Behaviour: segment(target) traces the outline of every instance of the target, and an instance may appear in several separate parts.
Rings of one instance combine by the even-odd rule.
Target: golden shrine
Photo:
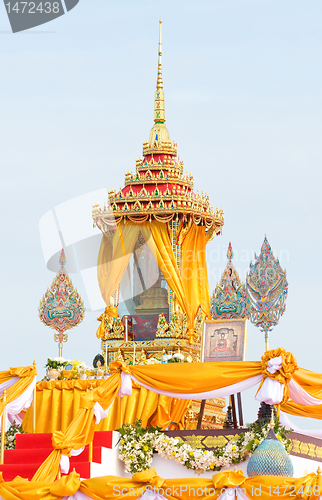
[[[123,361],[129,365],[165,362],[174,354],[192,362],[201,360],[203,324],[204,319],[209,316],[210,301],[205,252],[206,244],[216,235],[221,234],[224,218],[222,209],[213,210],[207,193],[193,192],[193,175],[183,170],[183,162],[177,155],[177,144],[172,140],[166,126],[162,68],[161,20],[160,23],[157,84],[154,99],[154,123],[147,141],[143,143],[143,157],[137,159],[135,173],[126,170],[124,187],[117,192],[110,188],[108,201],[102,209],[97,203],[93,205],[93,224],[102,231],[103,236],[98,259],[98,280],[102,296],[107,306],[104,312],[98,319],[101,323],[96,336],[101,339],[101,347],[106,367],[113,361]],[[206,404],[205,416],[210,426],[221,427],[225,416],[223,412],[224,400]],[[130,313],[121,318],[118,312],[120,292]],[[191,411],[196,415],[198,402]]]
[[[133,175],[129,170],[125,174],[125,186],[117,192],[113,189],[109,189],[109,199],[102,209],[97,203],[93,205],[93,223],[102,231],[103,235],[98,261],[98,279],[101,292],[107,307],[102,315],[98,318],[101,322],[97,335],[100,339],[104,358],[107,365],[114,360],[122,360],[129,364],[136,364],[151,359],[161,360],[163,354],[179,350],[194,361],[200,361],[203,321],[209,314],[210,301],[205,252],[206,244],[216,235],[221,234],[224,218],[222,209],[213,210],[207,193],[193,192],[193,175],[183,171],[183,163],[177,156],[177,144],[171,139],[165,123],[165,114],[162,67],[161,20],[160,22],[157,83],[154,100],[154,123],[148,139],[143,145],[143,157],[136,160],[136,170]],[[120,291],[123,298],[130,289],[131,298],[124,301],[131,313],[121,318],[118,313]],[[130,272],[132,256],[134,272]]]

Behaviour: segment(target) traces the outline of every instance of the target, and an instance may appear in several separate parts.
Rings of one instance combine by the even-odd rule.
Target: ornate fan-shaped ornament
[[[231,243],[229,243],[227,254],[228,262],[220,281],[217,285],[213,294],[210,305],[210,311],[213,319],[241,319],[246,317],[246,296],[245,285],[241,280],[233,264],[232,265],[233,253]]]
[[[268,334],[278,323],[286,308],[286,300],[288,292],[288,283],[286,279],[286,272],[281,267],[278,259],[274,257],[266,236],[265,236],[260,255],[255,257],[255,264],[250,263],[250,270],[246,278],[247,315],[252,323],[265,333],[266,349],[268,349]]]
[[[48,288],[40,303],[38,310],[40,319],[43,323],[56,331],[54,335],[54,340],[59,343],[59,356],[62,356],[62,343],[68,341],[68,334],[64,332],[80,324],[84,317],[85,308],[80,296],[74,287],[64,267],[66,260],[64,250],[62,250],[59,261],[61,265],[60,269],[52,283],[51,287]]]

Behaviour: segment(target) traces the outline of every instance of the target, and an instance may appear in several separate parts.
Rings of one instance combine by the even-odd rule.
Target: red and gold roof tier
[[[183,173],[183,163],[177,156],[177,144],[171,140],[165,122],[164,95],[162,78],[161,47],[161,23],[160,25],[158,76],[154,102],[154,125],[150,132],[149,140],[143,143],[143,158],[136,159],[136,171],[133,175],[129,170],[125,174],[125,187],[117,192],[113,189],[108,192],[109,198],[103,209],[97,203],[93,205],[93,213],[94,225],[100,228],[104,233],[113,225],[117,224],[123,219],[138,223],[155,220],[166,222],[179,218],[200,225],[204,225],[209,236],[221,233],[224,222],[223,210],[218,208],[214,211],[210,204],[209,197],[206,193],[193,192],[193,176],[189,173]]]

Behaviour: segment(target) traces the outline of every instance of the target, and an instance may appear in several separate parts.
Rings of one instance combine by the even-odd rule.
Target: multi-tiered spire
[[[209,237],[214,234],[220,234],[224,223],[223,211],[218,209],[214,212],[206,193],[193,193],[193,176],[189,173],[183,173],[183,162],[177,159],[177,144],[171,139],[165,123],[165,113],[162,68],[162,45],[161,30],[162,22],[160,20],[158,52],[158,71],[156,89],[154,99],[154,124],[150,132],[148,141],[143,143],[143,158],[136,159],[136,171],[133,175],[129,170],[125,174],[125,187],[118,192],[112,189],[109,192],[109,206],[105,205],[103,210],[95,203],[93,207],[93,213],[94,225],[98,226],[103,232],[112,225],[126,219],[139,223],[155,219],[159,221],[168,222],[180,220],[206,226],[206,230]]]

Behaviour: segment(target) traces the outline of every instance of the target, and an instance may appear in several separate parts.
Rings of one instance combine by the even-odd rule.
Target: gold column
[[[36,383],[35,386],[33,390],[33,394],[32,409],[32,433],[35,433],[36,429]],[[33,364],[35,368],[37,364],[35,360],[34,360]]]
[[[1,465],[4,464],[4,460],[5,440],[5,436],[6,416],[6,406],[4,403],[4,408],[2,416],[2,421],[1,440],[1,450],[0,463]],[[6,390],[4,390],[3,395],[3,401],[5,404],[6,400]]]

